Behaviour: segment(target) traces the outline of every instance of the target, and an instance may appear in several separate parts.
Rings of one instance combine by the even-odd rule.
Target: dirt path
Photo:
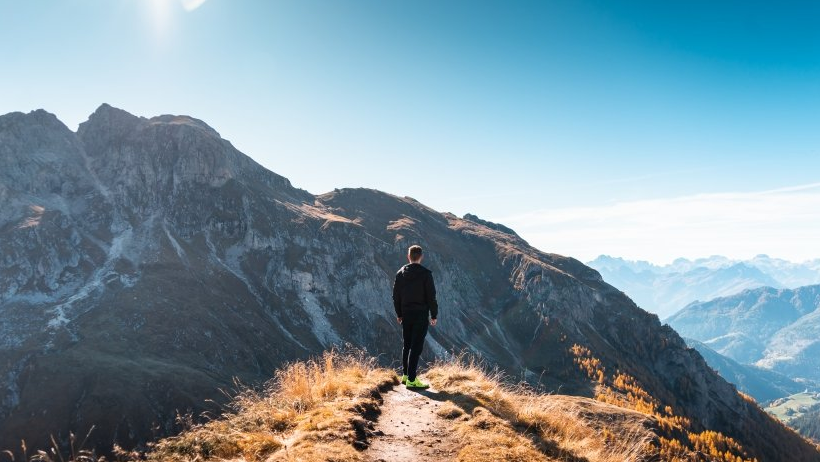
[[[434,461],[439,462],[454,461],[461,446],[451,428],[453,422],[440,417],[437,412],[443,403],[432,398],[437,395],[433,389],[423,390],[409,390],[400,385],[385,394],[380,416],[374,427],[375,436],[371,439],[370,446],[363,454],[368,462],[421,461]]]

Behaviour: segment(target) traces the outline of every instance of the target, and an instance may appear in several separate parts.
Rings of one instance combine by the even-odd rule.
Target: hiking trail
[[[416,461],[434,460],[443,462],[455,460],[462,445],[452,428],[453,422],[438,415],[437,412],[443,403],[435,399],[438,393],[431,388],[426,390],[408,389],[403,385],[398,385],[383,395],[383,402],[380,415],[375,423],[373,435],[369,447],[363,454],[368,462],[391,462],[399,460]]]

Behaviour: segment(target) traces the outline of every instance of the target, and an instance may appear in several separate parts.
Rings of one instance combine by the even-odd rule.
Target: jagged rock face
[[[744,400],[671,330],[602,280],[599,274],[576,260],[535,250],[508,228],[478,219],[437,212],[413,200],[371,190],[346,189],[315,196],[291,186],[288,180],[264,169],[238,151],[203,122],[187,117],[164,116],[143,119],[103,104],[75,134],[45,111],[0,117],[0,324],[0,447],[14,446],[24,436],[32,446],[42,445],[50,432],[64,439],[70,429],[81,433],[95,423],[94,440],[103,447],[116,441],[128,447],[174,431],[175,410],[201,412],[238,378],[251,384],[268,378],[276,366],[346,342],[360,347],[390,363],[396,360],[401,346],[390,298],[392,278],[409,244],[419,243],[427,249],[426,265],[433,270],[439,292],[441,321],[428,338],[427,358],[457,350],[477,353],[515,375],[565,393],[592,394],[592,385],[574,364],[568,350],[575,343],[588,344],[609,367],[633,374],[650,393],[701,425],[736,437],[766,460],[786,460],[766,446],[769,439],[796,438],[783,430],[760,430],[754,424],[767,416]]]

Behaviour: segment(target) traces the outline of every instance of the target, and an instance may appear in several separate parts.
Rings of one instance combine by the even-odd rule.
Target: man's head
[[[423,258],[423,251],[421,246],[417,245],[411,245],[408,250],[408,261],[412,263],[420,263]]]

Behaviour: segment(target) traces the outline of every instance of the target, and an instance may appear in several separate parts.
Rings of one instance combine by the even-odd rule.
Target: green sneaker
[[[407,388],[409,388],[424,389],[429,388],[430,385],[422,382],[417,378],[413,381],[406,380],[405,384]]]
[[[406,375],[402,375],[400,378],[400,384],[405,385],[408,380],[408,376]]]

